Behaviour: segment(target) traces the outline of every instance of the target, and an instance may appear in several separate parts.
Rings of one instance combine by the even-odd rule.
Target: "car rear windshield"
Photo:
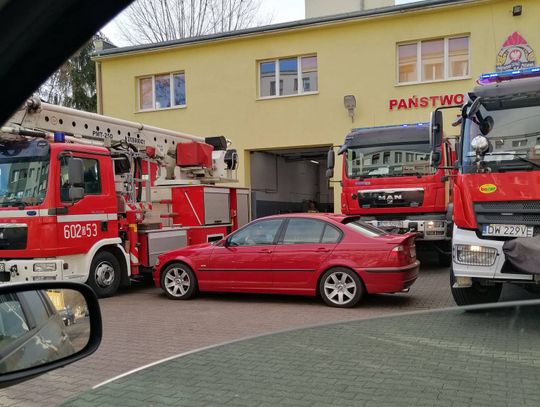
[[[376,237],[381,236],[387,234],[386,232],[382,230],[360,221],[356,219],[345,219],[344,222],[345,226],[368,237]]]

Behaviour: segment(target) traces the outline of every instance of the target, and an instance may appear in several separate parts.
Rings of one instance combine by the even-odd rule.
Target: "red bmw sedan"
[[[365,294],[400,292],[414,284],[419,272],[419,263],[416,259],[414,234],[400,235],[390,234],[359,221],[357,217],[329,214],[303,213],[271,216],[255,220],[219,242],[185,247],[160,255],[153,276],[156,286],[161,287],[170,299],[190,299],[200,291],[267,293],[314,296],[319,295],[328,305],[336,307],[354,307]]]

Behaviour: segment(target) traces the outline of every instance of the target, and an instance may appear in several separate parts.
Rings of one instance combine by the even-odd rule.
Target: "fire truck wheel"
[[[365,289],[362,282],[356,273],[346,268],[341,267],[337,267],[326,271],[320,280],[319,285],[319,293],[326,304],[333,307],[346,308],[354,307],[358,303],[365,293]]]
[[[454,288],[455,276],[451,270],[450,277],[450,282],[452,295],[455,301],[458,306],[475,305],[479,304],[494,303],[498,302],[502,289],[502,283],[496,283],[493,285],[482,285],[476,281],[473,281],[472,287],[464,288]]]
[[[105,298],[114,295],[119,287],[121,278],[121,270],[120,265],[116,257],[111,253],[106,251],[102,251],[97,253],[92,261],[90,269],[90,274],[87,283],[94,291],[98,297]]]
[[[184,264],[180,263],[173,263],[165,268],[161,276],[161,286],[168,298],[176,300],[187,300],[193,298],[197,292],[197,279],[191,268]]]

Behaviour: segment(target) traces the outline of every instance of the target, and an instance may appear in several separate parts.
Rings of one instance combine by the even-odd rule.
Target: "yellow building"
[[[241,184],[251,187],[255,216],[282,211],[306,209],[308,200],[315,200],[320,210],[331,209],[339,199],[339,183],[329,183],[325,178],[325,153],[329,146],[340,145],[351,128],[429,121],[433,107],[461,102],[464,94],[474,86],[479,74],[505,68],[536,65],[534,51],[540,44],[540,2],[535,0],[430,0],[421,2],[312,19],[158,44],[101,50],[96,55],[98,78],[98,107],[103,114],[200,135],[223,135],[232,140],[240,155],[239,179]],[[343,102],[346,95],[349,103],[354,95],[356,107],[347,110]]]

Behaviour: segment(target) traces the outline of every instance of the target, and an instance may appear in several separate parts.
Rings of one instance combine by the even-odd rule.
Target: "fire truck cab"
[[[452,160],[452,148],[450,142],[443,142],[436,153],[431,153],[429,134],[429,123],[418,123],[401,125],[354,129],[346,138],[338,153],[343,155],[341,207],[342,214],[360,215],[361,219],[375,226],[397,233],[415,232],[417,236],[417,245],[420,250],[429,249],[437,251],[440,264],[448,266],[450,261],[450,226],[447,214],[449,207],[451,189],[449,171],[445,166]]]
[[[247,189],[219,186],[215,184],[236,181],[237,156],[223,137],[203,138],[43,103],[32,99],[1,128],[0,137],[0,282],[17,282],[47,280],[68,280],[88,283],[100,297],[112,296],[119,287],[151,271],[159,254],[186,245],[218,240],[249,221],[249,198]]]
[[[498,301],[504,283],[520,284],[531,290],[538,290],[540,267],[540,92],[540,67],[521,70],[486,74],[481,76],[478,86],[469,94],[461,111],[461,130],[457,145],[457,165],[458,171],[454,184],[454,206],[453,257],[451,275],[452,294],[458,306]],[[436,111],[432,116],[432,138],[435,146],[440,140],[444,123],[441,111]]]

